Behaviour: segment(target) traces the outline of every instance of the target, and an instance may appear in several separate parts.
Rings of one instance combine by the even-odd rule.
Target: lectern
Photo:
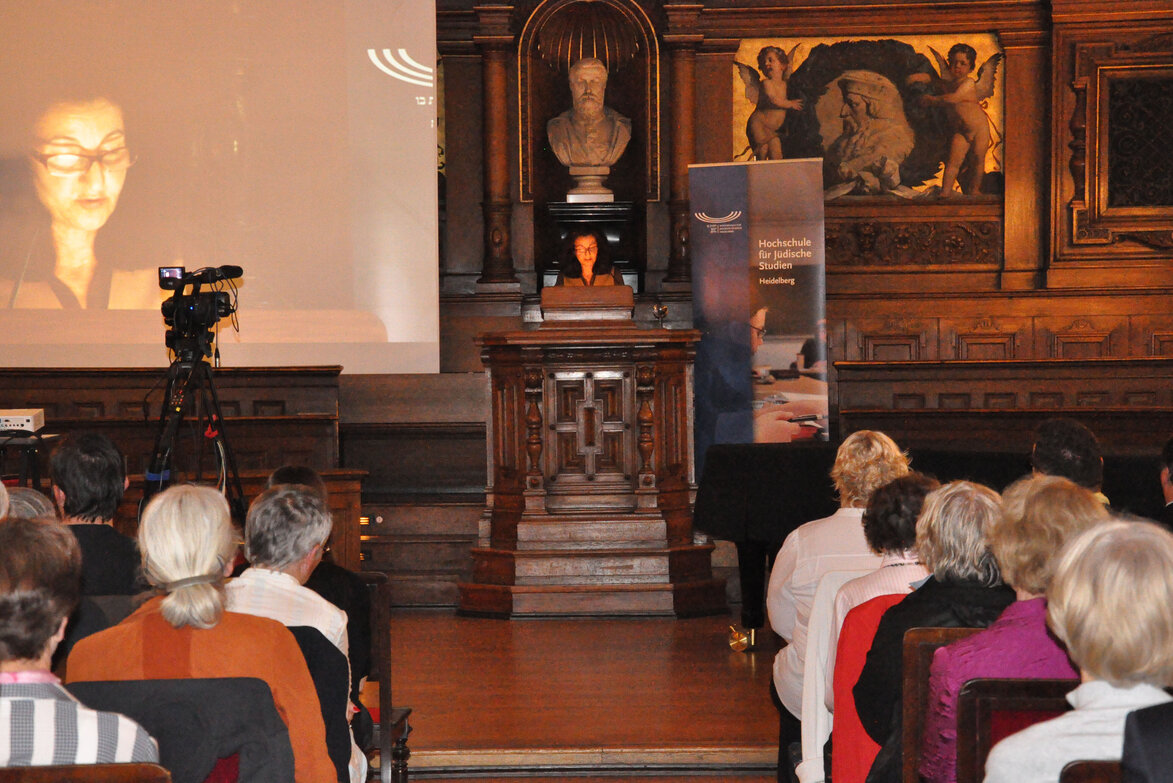
[[[699,333],[692,330],[637,329],[631,318],[633,296],[630,287],[548,288],[542,292],[543,326],[533,330],[482,334],[478,339],[491,391],[491,416],[488,426],[489,484],[486,495],[487,531],[472,552],[474,568],[470,582],[460,584],[460,611],[497,617],[627,615],[686,616],[726,612],[723,581],[712,577],[710,543],[694,543],[690,499],[692,454],[690,369]]]

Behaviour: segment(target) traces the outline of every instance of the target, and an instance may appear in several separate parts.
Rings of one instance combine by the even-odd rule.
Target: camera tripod
[[[219,457],[220,469],[219,485],[228,499],[234,522],[243,523],[245,512],[244,497],[233,453],[224,430],[224,422],[209,363],[203,360],[197,350],[181,350],[167,370],[164,397],[155,444],[147,469],[141,512],[150,498],[170,485],[174,449],[179,429],[187,412],[202,430],[203,438],[212,442]],[[198,446],[194,478],[197,482],[202,475],[202,443]]]

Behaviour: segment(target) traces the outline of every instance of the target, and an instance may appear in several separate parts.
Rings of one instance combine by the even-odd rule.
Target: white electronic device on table
[[[44,409],[39,408],[35,409],[0,409],[0,430],[21,431],[32,433],[38,432],[45,426]]]

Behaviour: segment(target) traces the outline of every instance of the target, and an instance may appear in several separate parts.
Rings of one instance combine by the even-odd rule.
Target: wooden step
[[[567,585],[499,585],[463,583],[459,584],[461,613],[505,617],[667,616],[681,617],[723,613],[727,611],[722,580],[710,579],[695,583],[667,584]]]
[[[596,518],[574,521],[547,519],[536,521],[522,520],[517,527],[517,546],[518,550],[559,548],[570,549],[627,549],[635,547],[662,547],[666,536],[666,526],[661,518],[650,517],[645,520],[632,519]]]

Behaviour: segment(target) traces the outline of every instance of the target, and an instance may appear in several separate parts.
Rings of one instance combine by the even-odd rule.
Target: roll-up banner
[[[695,365],[695,445],[698,477],[702,475],[705,450],[712,444],[762,442],[779,443],[828,438],[828,405],[825,300],[824,224],[822,162],[818,158],[779,161],[694,165],[689,167],[692,272],[695,324],[702,332]]]

